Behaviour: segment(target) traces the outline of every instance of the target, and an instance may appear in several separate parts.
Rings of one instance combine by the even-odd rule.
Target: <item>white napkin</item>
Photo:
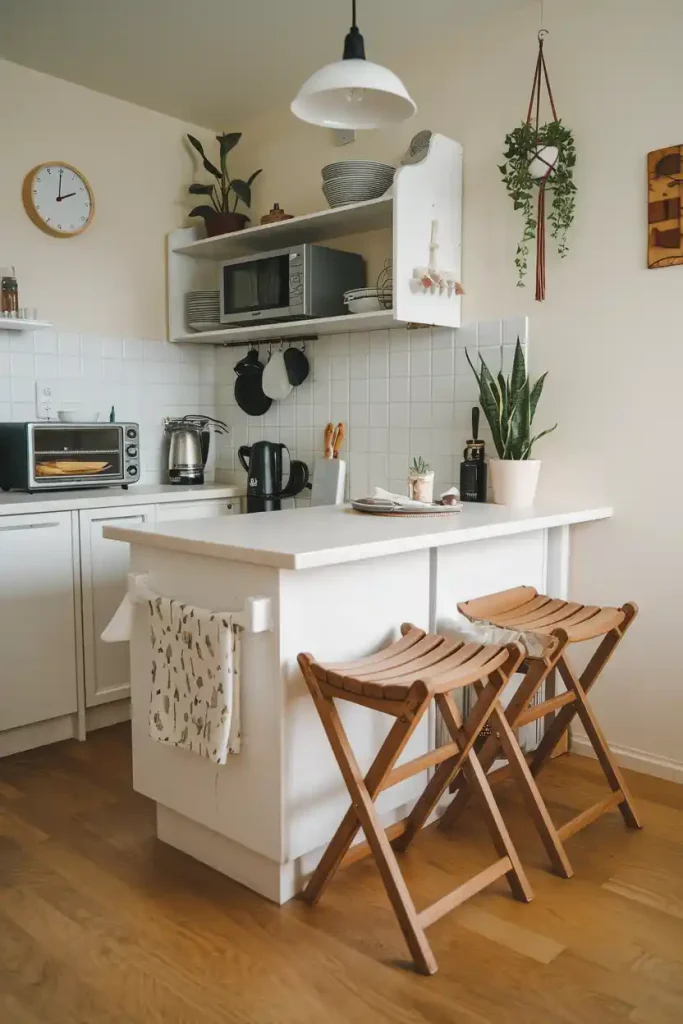
[[[424,507],[432,504],[432,503],[415,500],[403,495],[390,492],[380,487],[374,487],[373,498],[387,501],[391,501],[399,505],[407,507]]]

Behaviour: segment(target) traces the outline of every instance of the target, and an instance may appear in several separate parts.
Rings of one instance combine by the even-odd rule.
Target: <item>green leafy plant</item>
[[[200,205],[190,211],[189,216],[211,217],[216,213],[236,212],[237,204],[241,201],[247,208],[251,206],[251,186],[262,169],[255,171],[246,181],[229,177],[227,165],[227,157],[241,139],[242,133],[237,132],[216,136],[220,153],[219,161],[220,168],[213,164],[206,156],[201,142],[189,133],[186,138],[202,158],[204,169],[216,178],[216,184],[193,183],[189,187],[189,194],[208,196],[212,205]]]
[[[533,177],[530,170],[530,163],[537,151],[546,146],[558,147],[558,159],[554,168],[544,181],[546,190],[553,198],[548,218],[551,226],[551,235],[556,240],[559,255],[564,258],[568,252],[567,233],[574,219],[576,187],[573,178],[576,156],[574,139],[571,130],[565,127],[560,119],[535,128],[534,124],[524,123],[506,135],[504,158],[506,162],[498,167],[508,193],[513,201],[514,209],[522,212],[524,227],[522,237],[518,245],[515,260],[518,273],[518,286],[523,287],[528,268],[529,244],[536,237],[537,222],[533,199],[533,191],[541,182]]]
[[[528,374],[523,350],[518,337],[515,349],[512,371],[506,380],[501,371],[494,377],[481,355],[479,373],[474,365],[466,349],[466,357],[479,385],[479,402],[489,424],[497,454],[501,460],[526,460],[530,458],[534,444],[541,438],[555,430],[558,424],[532,437],[532,426],[547,374],[543,373],[532,385]]]
[[[413,476],[424,476],[431,472],[431,466],[426,462],[422,456],[417,456],[413,458],[413,462],[409,468],[409,473]]]

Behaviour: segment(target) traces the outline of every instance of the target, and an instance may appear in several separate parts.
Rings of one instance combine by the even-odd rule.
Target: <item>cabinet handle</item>
[[[233,508],[233,504],[232,502],[228,502],[227,504],[226,502],[226,507],[229,511],[230,510]]]
[[[45,522],[41,523],[37,523],[10,525],[0,525],[0,532],[5,532],[38,529],[58,527],[59,523],[53,522]]]

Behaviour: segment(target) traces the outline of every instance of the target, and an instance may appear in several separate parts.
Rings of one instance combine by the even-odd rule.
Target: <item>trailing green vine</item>
[[[571,130],[565,127],[559,119],[535,128],[533,124],[525,122],[506,135],[504,158],[506,162],[498,167],[507,190],[513,201],[514,209],[522,211],[524,230],[515,255],[519,287],[523,287],[528,268],[530,242],[536,237],[537,221],[534,200],[534,189],[539,187],[540,181],[531,176],[530,163],[537,151],[546,146],[558,147],[558,161],[546,181],[546,191],[552,202],[548,218],[551,228],[551,236],[556,240],[559,256],[564,258],[568,252],[567,233],[574,219],[576,187],[573,176],[576,159],[575,144]]]

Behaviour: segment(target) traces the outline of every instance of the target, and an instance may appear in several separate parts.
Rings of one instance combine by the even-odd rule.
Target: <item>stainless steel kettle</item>
[[[181,418],[168,418],[164,420],[164,428],[169,437],[168,472],[170,482],[187,485],[204,484],[204,472],[209,452],[211,429],[218,433],[228,433],[228,427],[224,422],[205,415],[187,415]]]

